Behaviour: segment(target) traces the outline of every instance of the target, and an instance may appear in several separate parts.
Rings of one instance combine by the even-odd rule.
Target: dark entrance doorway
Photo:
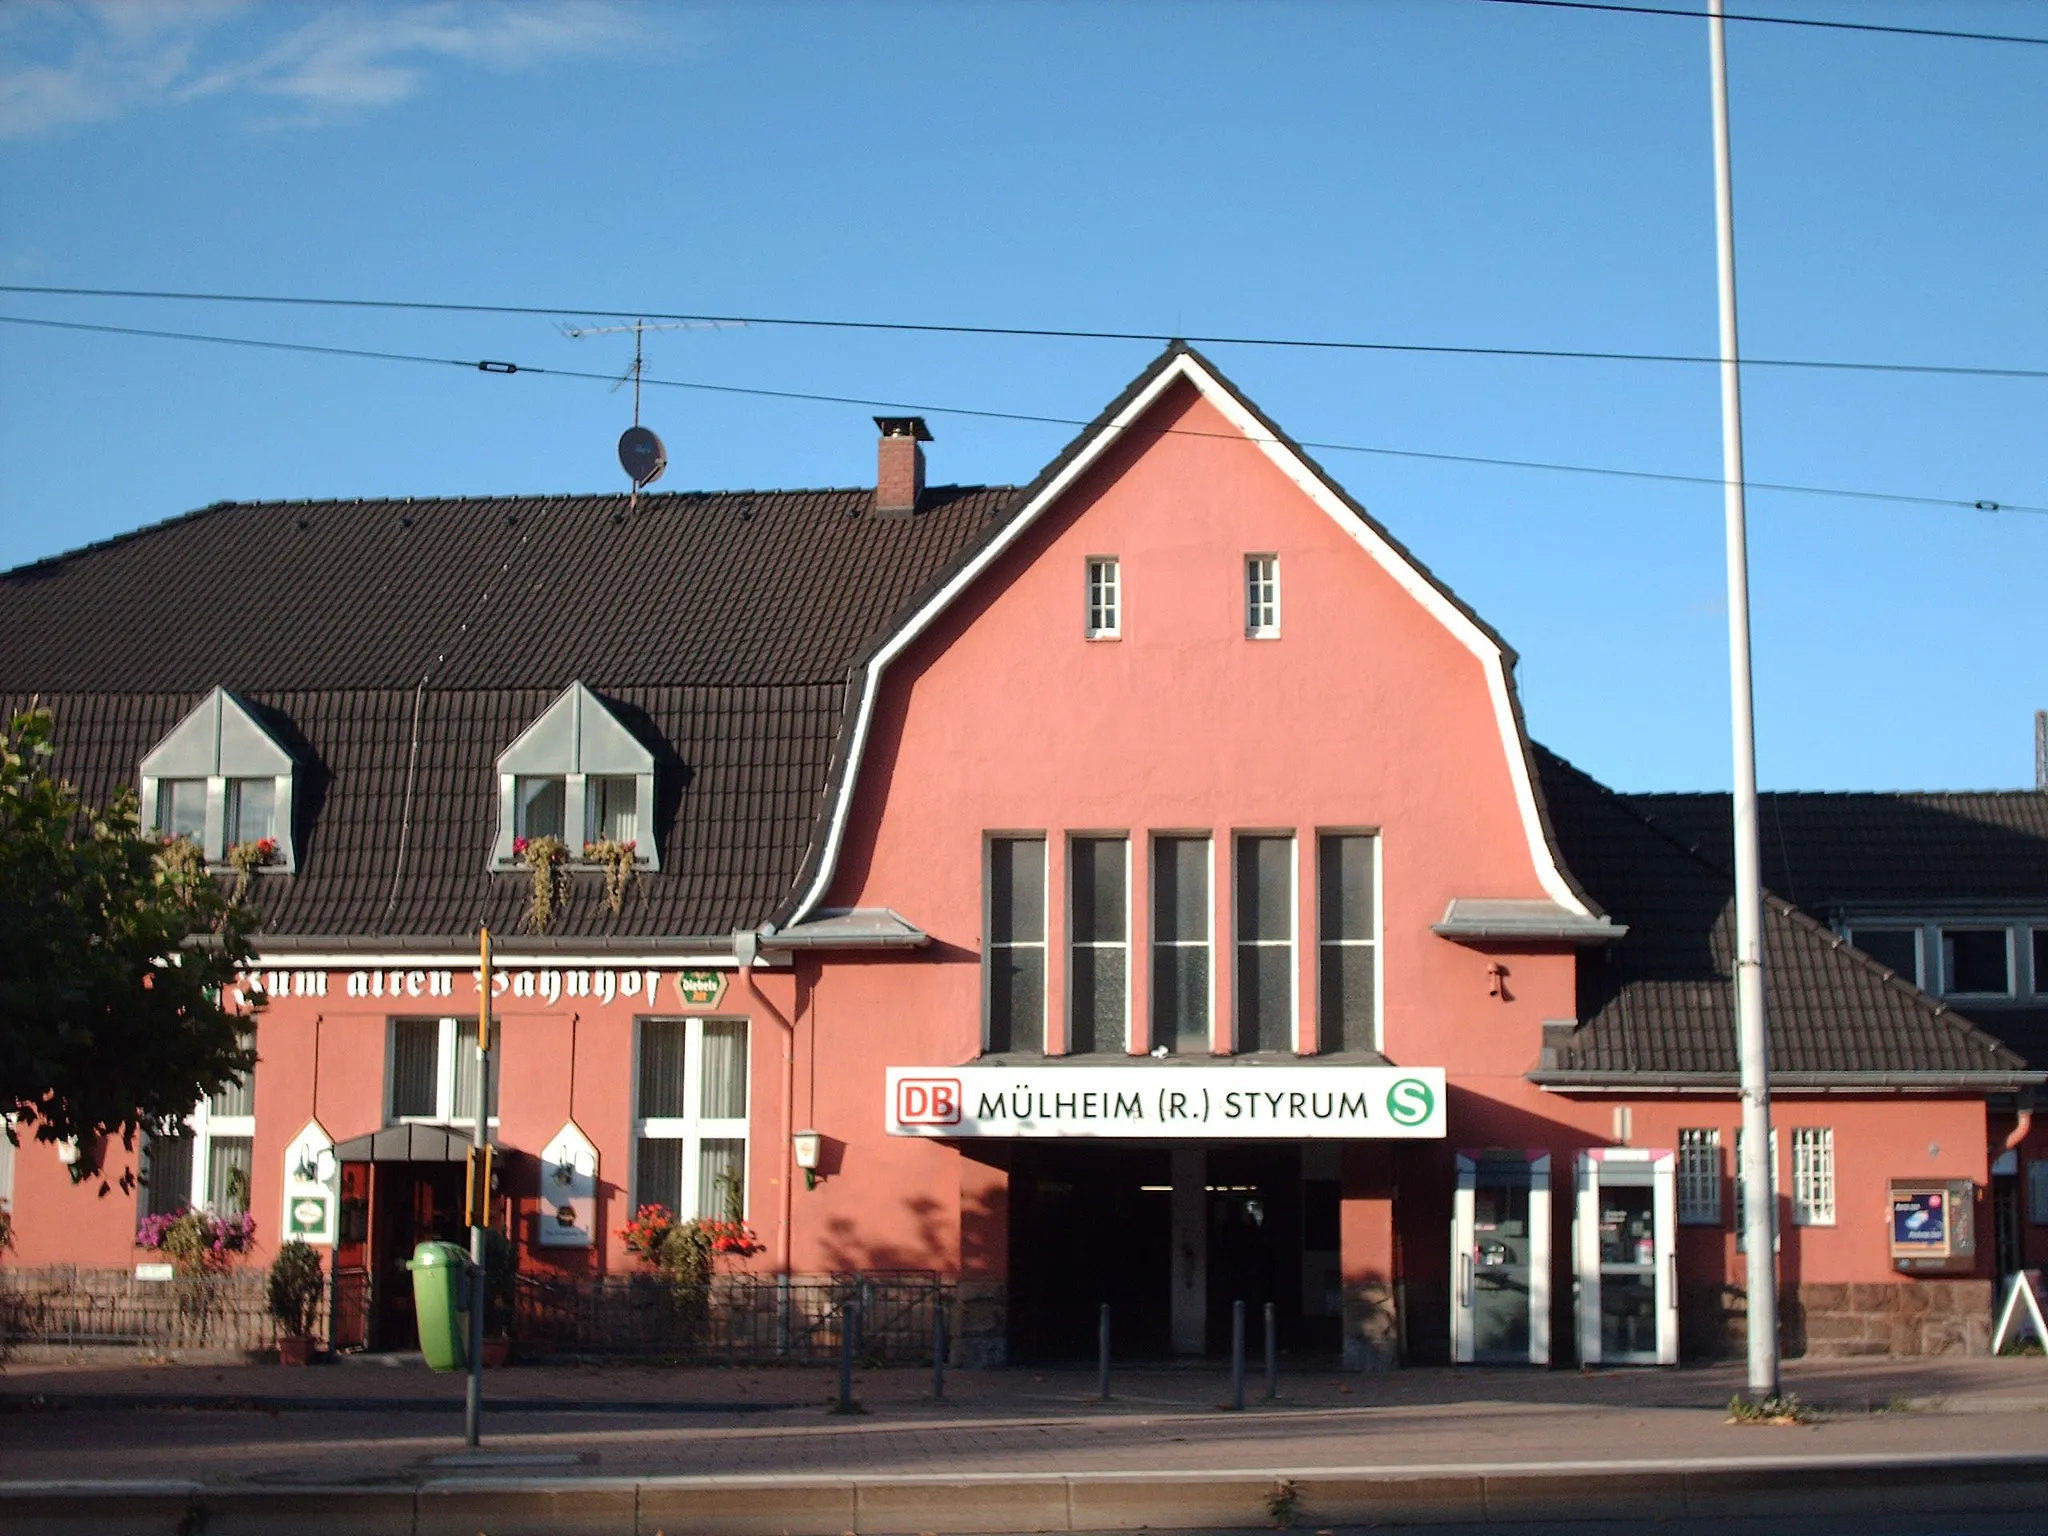
[[[409,1350],[417,1347],[412,1278],[405,1266],[418,1243],[437,1240],[467,1244],[464,1203],[468,1136],[440,1127],[406,1124],[341,1143],[335,1150],[340,1169],[340,1226],[334,1259],[334,1302],[331,1335],[336,1349]]]
[[[1304,1179],[1302,1147],[1295,1144],[1211,1144],[1207,1156],[1207,1318],[1204,1343],[1210,1356],[1228,1355],[1234,1302],[1246,1303],[1246,1351],[1255,1359],[1261,1347],[1264,1306],[1273,1304],[1278,1349],[1287,1354],[1336,1354],[1341,1342],[1341,1319],[1331,1305],[1321,1265],[1308,1263],[1308,1255],[1337,1251],[1338,1185],[1334,1180]]]
[[[1085,1360],[1096,1355],[1099,1306],[1106,1301],[1112,1308],[1113,1354],[1119,1359],[1164,1357],[1169,1351],[1171,1171],[1166,1149],[1099,1143],[1019,1142],[1010,1174],[1009,1276],[1010,1288],[1009,1349],[1013,1362]]]

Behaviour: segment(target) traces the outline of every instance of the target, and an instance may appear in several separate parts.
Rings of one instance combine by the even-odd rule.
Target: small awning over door
[[[337,1162],[466,1162],[472,1142],[472,1133],[429,1125],[397,1125],[345,1141],[334,1146],[334,1157]]]

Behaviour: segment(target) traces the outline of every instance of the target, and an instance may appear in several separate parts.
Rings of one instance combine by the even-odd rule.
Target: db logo
[[[896,1118],[901,1125],[955,1125],[961,1121],[961,1085],[958,1079],[902,1079],[897,1084]]]

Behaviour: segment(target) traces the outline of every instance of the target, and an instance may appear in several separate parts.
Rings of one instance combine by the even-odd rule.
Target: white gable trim
[[[1543,834],[1527,761],[1510,699],[1506,660],[1499,645],[1347,505],[1341,495],[1294,450],[1268,433],[1238,397],[1189,352],[1176,355],[1130,403],[1092,436],[1058,474],[985,547],[891,635],[864,667],[842,784],[832,806],[821,860],[788,922],[801,922],[829,891],[853,805],[874,708],[886,669],[974,582],[993,564],[1174,385],[1184,380],[1190,384],[1413,597],[1483,663],[1497,727],[1534,869],[1546,894],[1574,915],[1592,915],[1560,871]]]

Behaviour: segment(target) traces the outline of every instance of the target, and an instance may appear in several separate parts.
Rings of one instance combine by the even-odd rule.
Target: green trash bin
[[[468,1310],[467,1254],[459,1245],[439,1240],[420,1243],[405,1266],[412,1273],[419,1344],[428,1366],[437,1371],[455,1371],[467,1368]]]

